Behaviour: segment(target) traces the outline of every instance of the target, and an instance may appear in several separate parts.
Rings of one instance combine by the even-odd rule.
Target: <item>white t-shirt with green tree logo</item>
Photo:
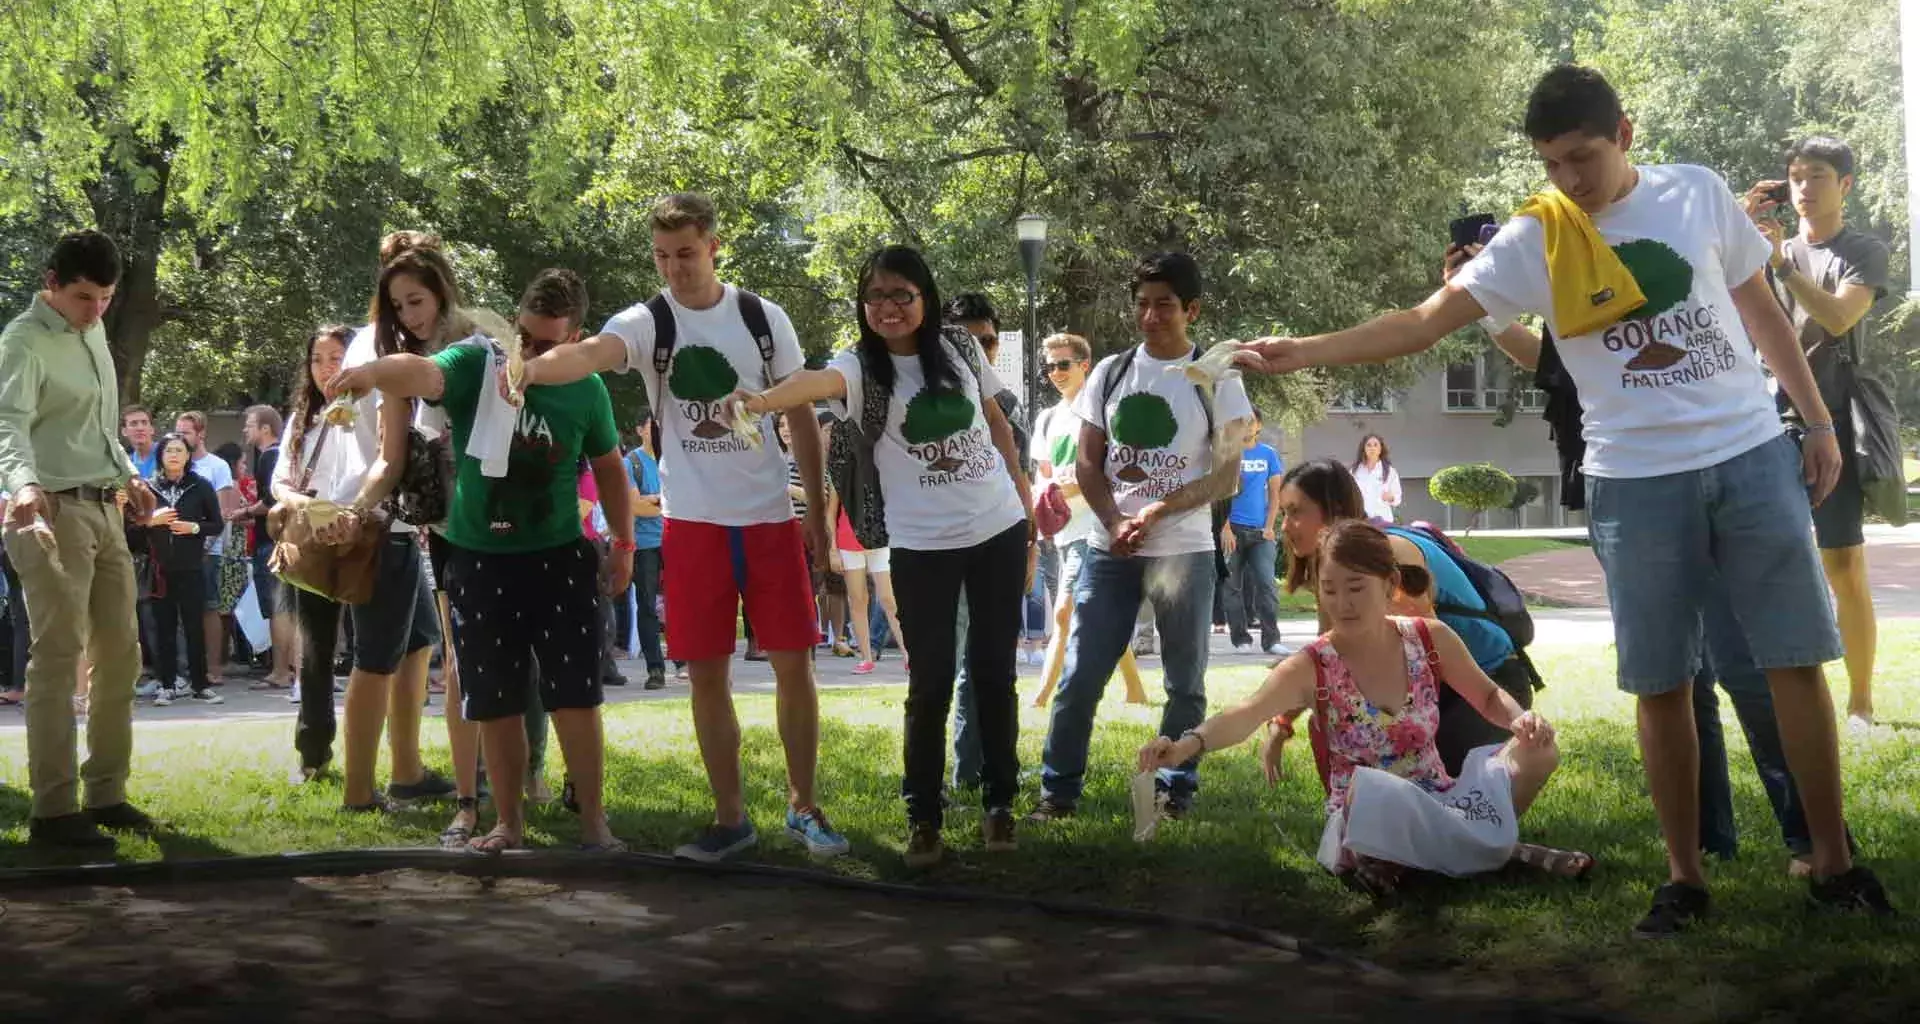
[[[994,445],[981,404],[981,393],[997,394],[1004,386],[973,342],[983,379],[976,381],[964,360],[949,347],[949,357],[960,379],[961,390],[928,391],[919,356],[890,356],[895,377],[884,430],[875,448],[875,463],[884,499],[886,525],[892,547],[926,551],[965,549],[992,538],[1026,517],[999,450]],[[827,367],[847,381],[847,399],[832,404],[835,415],[858,429],[865,377],[857,352],[850,349],[837,354]]]
[[[689,310],[664,292],[673,312],[676,332],[664,396],[653,362],[655,335],[653,315],[643,302],[610,318],[602,332],[619,336],[627,347],[627,369],[642,377],[649,405],[662,428],[660,463],[664,517],[734,527],[784,522],[793,518],[785,459],[775,444],[767,443],[755,448],[733,433],[723,399],[740,386],[761,391],[804,367],[804,355],[789,316],[777,305],[762,298],[773,341],[772,376],[769,381],[760,350],[739,311],[738,293],[728,284],[720,301],[706,310]],[[762,417],[763,438],[774,436],[770,417]]]
[[[1212,437],[1208,435],[1206,411],[1194,384],[1182,372],[1190,360],[1185,357],[1170,361],[1155,359],[1142,348],[1135,352],[1123,378],[1108,396],[1108,380],[1125,353],[1106,357],[1093,371],[1072,409],[1077,418],[1108,433],[1106,471],[1117,509],[1127,518],[1206,475],[1211,467]],[[1154,526],[1138,553],[1146,557],[1212,552],[1214,545],[1209,508],[1204,505]],[[1222,380],[1214,389],[1214,421],[1216,430],[1238,420],[1250,419],[1253,413],[1241,379]],[[1106,551],[1112,538],[1096,518],[1089,536],[1092,546]]]

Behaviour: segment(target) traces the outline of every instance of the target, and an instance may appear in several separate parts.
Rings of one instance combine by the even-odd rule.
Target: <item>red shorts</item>
[[[768,651],[808,651],[819,642],[819,631],[800,521],[733,527],[667,518],[662,543],[664,601],[666,605],[668,656],[676,661],[698,661],[730,656],[736,649],[737,627],[736,614],[742,604],[760,647]]]

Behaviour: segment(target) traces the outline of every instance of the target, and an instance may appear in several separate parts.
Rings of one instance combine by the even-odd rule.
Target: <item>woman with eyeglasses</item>
[[[1439,545],[1413,530],[1389,526],[1388,535],[1401,576],[1394,598],[1394,614],[1437,619],[1453,630],[1472,652],[1476,664],[1523,709],[1531,709],[1537,680],[1532,666],[1500,625],[1482,616],[1487,606],[1465,573]],[[1326,532],[1344,521],[1368,519],[1362,492],[1347,467],[1334,459],[1318,459],[1295,466],[1284,476],[1280,494],[1280,531],[1288,553],[1286,588],[1290,594],[1305,588],[1317,594],[1317,551]],[[1448,690],[1439,695],[1440,720],[1434,742],[1448,771],[1458,772],[1469,752],[1479,746],[1503,742],[1511,736]],[[1277,778],[1283,745],[1291,735],[1292,718],[1273,722],[1262,750],[1270,782]],[[1324,746],[1316,724],[1313,739],[1324,777]],[[1322,633],[1329,627],[1324,608],[1318,620]]]
[[[911,832],[904,856],[909,867],[928,867],[943,858],[942,826],[947,726],[957,667],[957,613],[963,595],[971,615],[965,657],[975,696],[983,754],[984,842],[991,853],[1015,848],[1013,804],[1018,780],[1015,662],[1023,596],[1029,587],[1036,552],[1028,485],[1009,424],[993,397],[1003,387],[974,339],[962,329],[941,327],[939,295],[932,273],[917,250],[891,245],[869,257],[859,276],[859,342],[822,370],[801,372],[763,393],[738,392],[728,401],[743,401],[748,417],[829,400],[844,422],[860,423],[864,402],[886,400],[885,426],[873,453],[889,533],[900,622],[912,658],[905,716],[905,794]]]

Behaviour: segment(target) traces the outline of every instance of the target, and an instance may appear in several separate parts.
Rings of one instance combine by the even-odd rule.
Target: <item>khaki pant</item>
[[[87,807],[105,807],[124,802],[131,751],[133,692],[141,669],[136,610],[134,571],[119,511],[112,505],[49,494],[46,517],[54,528],[60,568],[29,532],[6,528],[6,546],[25,593],[31,628],[26,700],[29,776],[36,819],[79,812],[76,778],[85,779]],[[87,761],[76,770],[76,718],[72,703],[82,653],[92,662]]]

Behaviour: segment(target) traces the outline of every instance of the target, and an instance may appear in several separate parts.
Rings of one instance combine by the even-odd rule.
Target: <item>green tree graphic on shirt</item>
[[[959,456],[962,439],[954,437],[973,424],[976,412],[974,404],[962,392],[923,390],[908,402],[902,424],[902,435],[910,446],[938,445],[934,457],[926,463],[929,471],[942,473],[956,471],[963,463]]]
[[[1077,458],[1077,439],[1072,432],[1057,435],[1053,440],[1050,451],[1050,463],[1057,469],[1064,466],[1071,467]]]
[[[1125,397],[1118,404],[1111,418],[1112,437],[1127,449],[1116,454],[1129,464],[1115,474],[1116,479],[1126,483],[1138,483],[1148,478],[1148,471],[1139,464],[1139,457],[1148,449],[1162,449],[1171,445],[1177,433],[1178,425],[1168,402],[1159,395],[1148,392],[1136,392]]]
[[[1683,303],[1692,291],[1693,271],[1689,263],[1676,251],[1664,243],[1653,239],[1640,239],[1612,247],[1645,295],[1645,304],[1633,312],[1631,319],[1648,322]],[[1628,363],[1626,368],[1633,371],[1665,369],[1684,359],[1687,353],[1683,348],[1657,341],[1650,341]]]
[[[731,363],[719,352],[711,347],[695,345],[679,349],[674,353],[667,388],[674,399],[694,404],[687,414],[699,422],[692,432],[697,437],[710,440],[729,434],[730,428],[720,422],[722,412],[718,403],[738,386],[739,378]]]

